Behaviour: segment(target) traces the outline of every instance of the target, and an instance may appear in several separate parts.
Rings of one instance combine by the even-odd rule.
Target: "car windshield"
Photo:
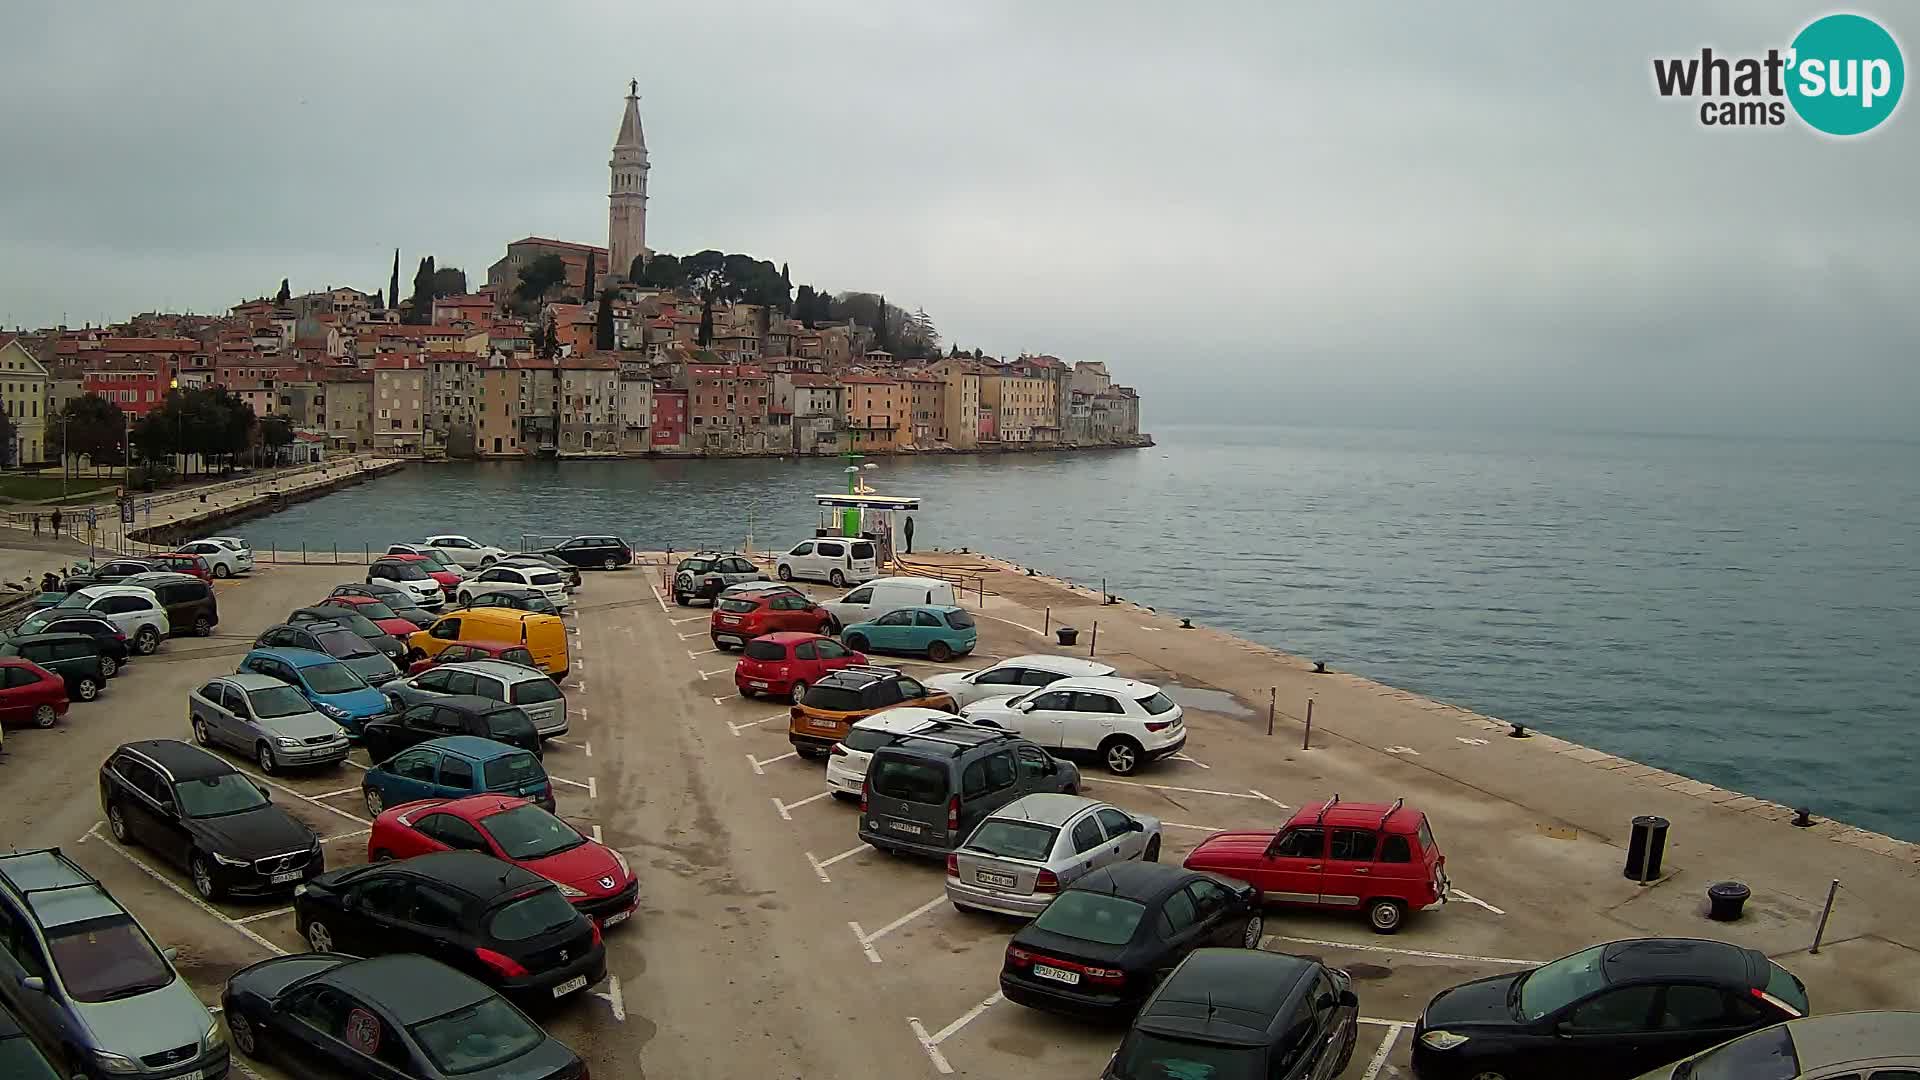
[[[315,636],[325,652],[339,659],[351,659],[375,654],[375,650],[367,643],[366,639],[357,634],[347,630],[335,630],[319,632]]]
[[[1007,858],[1035,861],[1044,861],[1051,851],[1059,831],[1055,828],[1034,822],[997,819],[990,819],[982,824],[965,846],[969,850]]]
[[[488,929],[494,939],[500,941],[521,941],[565,928],[581,917],[555,886],[548,886],[509,901],[493,911],[488,921]]]
[[[1720,1045],[1692,1061],[1680,1063],[1674,1073],[1675,1080],[1791,1080],[1801,1073],[1796,1049],[1787,1025],[1782,1023]]]
[[[945,612],[945,620],[950,627],[957,629],[965,629],[972,628],[977,624],[971,614],[963,610],[956,610]]]
[[[538,806],[526,804],[483,818],[481,824],[509,859],[519,860],[544,858],[582,845],[587,841],[573,828]]]
[[[1605,986],[1607,982],[1603,969],[1603,946],[1597,946],[1545,965],[1522,977],[1518,987],[1520,1015],[1529,1021],[1540,1019]]]
[[[885,746],[897,737],[893,732],[856,726],[850,730],[842,742],[847,749],[865,752],[871,752]]]
[[[441,552],[433,549],[424,549],[416,552],[435,568],[443,570],[451,570],[456,564]]]
[[[361,613],[350,611],[339,611],[338,615],[330,614],[329,618],[343,625],[356,635],[369,638],[385,634],[371,620]]]
[[[451,1074],[468,1073],[499,1065],[526,1054],[542,1044],[546,1036],[505,1000],[496,996],[465,1008],[410,1027],[409,1031],[440,1072]]]
[[[1179,1040],[1137,1030],[1130,1033],[1116,1053],[1112,1074],[1122,1080],[1259,1080],[1266,1075],[1262,1067],[1262,1050],[1256,1047],[1216,1045]]]
[[[68,595],[55,606],[62,609],[85,609],[93,602],[92,598],[85,597],[76,592]]]
[[[250,779],[236,772],[175,783],[173,788],[180,810],[189,818],[209,818],[252,810],[268,804],[268,800]]]
[[[562,585],[563,581],[559,574],[548,571],[532,573],[529,577],[532,585],[539,587],[554,587]]]
[[[1146,910],[1143,904],[1116,896],[1077,889],[1071,889],[1059,895],[1032,924],[1035,928],[1077,939],[1110,945],[1121,945],[1130,941]]]
[[[1137,699],[1137,703],[1148,713],[1152,715],[1160,715],[1174,708],[1175,704],[1165,693],[1157,692],[1149,696]]]
[[[679,570],[695,573],[707,572],[714,564],[714,559],[686,559],[679,565]]]
[[[758,605],[750,600],[731,598],[721,599],[718,606],[721,611],[733,613],[746,613],[754,611]]]
[[[878,759],[870,770],[870,781],[873,792],[886,797],[919,804],[939,804],[947,798],[947,775],[944,769],[934,764],[906,757],[883,757]]]
[[[498,655],[500,660],[528,667],[536,667],[531,652],[524,648],[516,647],[504,650]],[[540,691],[531,691],[527,697],[522,697],[517,690],[514,699],[515,703],[523,704],[532,701],[554,700],[560,697],[559,691],[550,686],[546,689],[552,693],[550,697],[539,696]]]
[[[748,643],[743,651],[743,657],[763,661],[785,661],[787,657],[787,648],[784,644],[758,639]]]
[[[486,785],[489,790],[503,790],[515,788],[546,779],[538,761],[529,753],[522,752],[495,759],[486,763],[484,767]]]
[[[310,665],[301,669],[302,676],[312,691],[324,694],[338,694],[366,688],[367,684],[345,664],[336,663]]]
[[[36,615],[23,620],[17,628],[17,633],[24,635],[37,633],[41,632],[54,621],[64,616],[48,615],[44,616]]]
[[[292,687],[283,685],[248,692],[248,701],[255,716],[265,720],[310,712],[312,707],[305,697]]]
[[[534,726],[526,714],[517,708],[505,708],[486,714],[485,720],[489,735],[499,741],[517,740],[524,743],[536,737]]]
[[[382,603],[375,601],[354,605],[349,611],[356,611],[370,620],[389,619],[400,617],[393,609]]]
[[[380,563],[380,565],[391,572],[391,576],[394,580],[409,581],[422,581],[429,580],[430,576],[425,568],[421,564],[412,562]]]
[[[176,978],[170,966],[129,916],[118,915],[50,929],[47,936],[52,963],[69,995],[81,1003],[99,1003],[147,993],[169,985]]]
[[[514,685],[510,695],[512,703],[518,705],[545,703],[562,699],[563,695],[559,688],[547,679],[535,680],[531,679]]]
[[[860,692],[848,688],[828,685],[819,685],[809,688],[802,703],[808,708],[824,711],[837,712],[851,712],[861,710],[862,704]]]

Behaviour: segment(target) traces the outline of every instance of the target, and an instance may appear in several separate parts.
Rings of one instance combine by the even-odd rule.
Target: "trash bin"
[[[1071,646],[1075,644],[1077,639],[1077,629],[1069,626],[1063,626],[1056,628],[1057,643],[1062,646]]]
[[[1709,907],[1708,918],[1718,921],[1732,922],[1741,918],[1744,904],[1750,897],[1751,891],[1745,884],[1735,881],[1726,881],[1713,884],[1708,889]]]
[[[1661,817],[1644,815],[1633,818],[1627,857],[1623,876],[1636,881],[1650,881],[1659,878],[1670,821]]]

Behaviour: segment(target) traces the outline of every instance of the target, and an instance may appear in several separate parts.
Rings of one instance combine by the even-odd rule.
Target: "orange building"
[[[850,450],[894,450],[912,446],[912,391],[907,384],[882,376],[849,374],[839,378],[845,389],[844,397]]]

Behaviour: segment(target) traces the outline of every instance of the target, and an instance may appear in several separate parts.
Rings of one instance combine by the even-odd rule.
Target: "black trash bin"
[[[1708,888],[1709,908],[1708,915],[1710,919],[1729,922],[1738,920],[1742,917],[1744,903],[1750,898],[1751,890],[1745,884],[1735,881],[1726,881],[1713,884]]]
[[[1659,878],[1670,821],[1658,816],[1642,815],[1633,819],[1624,873],[1625,877],[1637,881],[1650,881]]]
[[[1062,646],[1073,646],[1077,640],[1077,629],[1069,626],[1061,626],[1056,629],[1057,643]]]

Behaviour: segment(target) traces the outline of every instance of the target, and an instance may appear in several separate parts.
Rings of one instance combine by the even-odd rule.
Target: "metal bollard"
[[[1809,950],[1810,954],[1817,955],[1826,926],[1835,901],[1836,894],[1840,883],[1838,879],[1832,879],[1826,899],[1817,926],[1813,942]]]
[[[1303,735],[1302,750],[1310,750],[1314,705],[1314,699],[1309,698],[1306,707],[1305,725]]]
[[[1090,657],[1094,656],[1097,645],[1098,623],[1095,619],[1092,624],[1089,652]]]
[[[1045,610],[1043,621],[1043,637],[1048,636],[1051,630],[1050,621],[1050,605]]]

